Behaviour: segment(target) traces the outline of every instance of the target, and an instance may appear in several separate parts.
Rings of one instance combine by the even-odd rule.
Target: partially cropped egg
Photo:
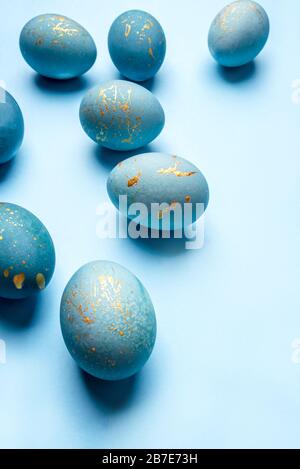
[[[55,265],[55,252],[53,243],[50,234],[40,220],[29,211],[17,205],[8,203],[0,203],[0,297],[11,299],[19,299],[27,297],[39,292],[45,288],[50,281],[54,271]]]
[[[45,14],[32,18],[23,28],[20,37],[20,46],[21,52],[26,62],[38,73],[46,77],[57,79],[68,79],[80,76],[91,68],[96,59],[97,53],[96,46],[93,39],[87,30],[77,22],[65,16],[56,14]]]
[[[108,37],[108,45],[111,58],[113,62],[122,75],[134,81],[142,81],[153,77],[162,65],[166,51],[166,40],[164,32],[159,22],[151,15],[145,11],[137,10],[131,10],[123,13],[115,19],[111,26]]]
[[[143,87],[134,83],[123,80],[115,80],[106,82],[93,88],[87,92],[82,101],[80,107],[80,119],[82,127],[89,137],[97,143],[112,150],[132,150],[143,146],[149,143],[158,136],[164,126],[165,118],[163,109],[156,97],[149,91]]]
[[[24,123],[21,110],[18,104],[12,96],[4,89],[0,87],[0,164],[5,163],[14,157],[22,144],[24,133]]]
[[[238,0],[228,5],[222,10],[221,10],[212,23],[209,31],[208,40],[209,49],[212,55],[219,64],[229,67],[235,67],[244,65],[250,62],[261,52],[267,41],[269,34],[269,21],[268,16],[262,6],[255,2],[250,0]]]
[[[207,182],[204,176],[196,166],[187,160],[177,156],[160,153],[147,153],[128,158],[120,163],[111,171],[107,183],[107,188],[110,199],[122,214],[144,226],[159,230],[171,230],[180,229],[193,223],[202,215],[208,205],[209,197],[209,191]]]
[[[80,268],[71,278],[64,291],[61,303],[61,328],[65,343],[72,357],[81,368],[93,376],[106,380],[118,380],[126,378],[138,372],[144,365],[150,356],[155,343],[156,333],[156,321],[155,312],[150,298],[145,288],[136,276],[119,264],[108,261],[93,261]]]

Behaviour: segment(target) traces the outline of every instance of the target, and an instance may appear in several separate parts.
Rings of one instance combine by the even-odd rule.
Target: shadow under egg
[[[226,67],[219,64],[216,64],[217,72],[222,79],[229,83],[238,83],[246,81],[252,78],[257,72],[257,66],[254,60],[244,65],[237,67]]]
[[[47,93],[52,94],[58,94],[79,92],[83,91],[92,86],[91,82],[87,77],[83,75],[78,77],[67,79],[57,79],[45,77],[36,73],[33,78],[35,86],[40,90]]]
[[[108,412],[113,413],[128,408],[135,396],[137,390],[140,372],[126,379],[115,381],[107,381],[96,378],[79,368],[80,377],[90,397],[99,408],[103,410],[103,408]]]
[[[128,219],[121,215],[122,219],[121,222],[127,226],[128,239],[138,247],[152,255],[172,257],[191,251],[190,250],[187,243],[192,242],[193,238],[186,237],[184,229],[175,231],[173,230],[168,231],[166,230],[151,230],[150,228],[142,227],[133,220]],[[134,227],[137,231],[141,231],[143,235],[136,238],[131,237],[129,234],[130,225]],[[194,229],[196,229],[196,224],[193,224]]]
[[[12,159],[7,162],[0,164],[0,184],[8,178],[15,165],[15,158],[19,156],[17,155],[15,155]]]
[[[153,93],[154,93],[156,88],[157,88],[159,80],[158,79],[156,75],[151,78],[150,78],[147,80],[142,81],[138,81],[132,80],[126,77],[119,72],[117,72],[116,75],[115,80],[122,80],[127,81],[130,83],[132,82],[145,88],[149,91]]]
[[[149,144],[137,149],[128,151],[122,151],[112,150],[96,144],[93,149],[94,156],[98,163],[99,163],[104,167],[110,171],[119,163],[126,159],[136,155],[139,155],[145,153],[156,152],[152,144]]]
[[[10,327],[16,329],[20,329],[27,328],[33,325],[36,319],[37,315],[37,311],[40,304],[40,299],[39,295],[34,295],[24,299],[20,299],[16,300],[10,299],[0,298],[0,323],[4,322]]]

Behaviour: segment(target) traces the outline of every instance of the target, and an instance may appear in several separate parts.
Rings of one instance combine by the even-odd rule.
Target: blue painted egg
[[[208,41],[209,49],[212,55],[219,64],[229,67],[235,67],[244,65],[252,61],[261,51],[265,45],[269,34],[269,21],[266,11],[257,3],[250,0],[238,0],[225,7],[216,17],[211,25],[208,37]]]
[[[144,226],[156,229],[172,230],[181,228],[191,224],[202,215],[207,206],[209,198],[209,189],[205,178],[198,168],[188,161],[180,157],[161,153],[146,153],[126,159],[115,167],[110,174],[107,183],[107,188],[109,196],[114,205],[119,209],[121,213],[130,219],[134,219]],[[126,203],[120,198],[120,196],[126,196]],[[141,206],[135,204],[143,204]]]
[[[8,161],[13,158],[21,146],[24,134],[24,123],[21,110],[14,98],[4,89],[0,88],[0,164],[6,163]]]
[[[150,298],[146,290],[139,280],[127,269],[116,263],[102,260],[88,263],[79,269],[70,280],[64,291],[61,303],[61,327],[65,343],[72,357],[81,368],[95,377],[107,380],[117,380],[127,378],[140,370],[148,359],[154,346],[156,335],[156,323],[155,312]]]
[[[93,88],[87,92],[82,101],[80,107],[80,119],[82,127],[89,137],[97,143],[112,150],[132,150],[143,146],[149,143],[158,136],[162,129],[165,121],[164,112],[157,98],[149,91],[143,87],[134,83],[122,80],[115,80],[106,82]]]
[[[37,217],[27,210],[17,205],[6,203],[0,203],[0,297],[11,299],[19,299],[24,298],[41,291],[47,286],[50,281],[54,271],[55,265],[55,252],[53,243],[49,233],[45,227]]]
[[[20,46],[21,52],[26,62],[38,73],[46,77],[57,79],[68,79],[80,76],[91,68],[96,59],[97,53],[95,44],[90,34],[79,24],[73,20],[65,16],[56,14],[45,14],[32,18],[23,28],[20,37]]]
[[[108,45],[111,58],[113,62],[122,75],[134,81],[143,81],[151,78],[157,73],[163,62],[166,51],[166,41],[164,32],[159,22],[152,16],[148,13],[140,10],[131,10],[125,12],[115,19],[110,29],[108,37]]]

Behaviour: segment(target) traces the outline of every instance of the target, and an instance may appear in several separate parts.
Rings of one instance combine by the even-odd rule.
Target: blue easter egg
[[[0,164],[5,163],[14,157],[21,146],[24,134],[24,123],[22,113],[16,101],[7,91],[0,87]]]
[[[95,44],[91,36],[80,24],[65,16],[56,14],[44,14],[33,18],[23,27],[20,37],[20,46],[21,52],[26,62],[38,73],[46,77],[57,79],[68,79],[80,76],[91,68],[96,59],[97,53]]]
[[[54,271],[55,265],[55,252],[53,243],[49,233],[45,227],[37,217],[27,210],[17,205],[8,203],[0,203],[0,297],[11,299],[21,299],[32,295],[44,289],[50,281]]]
[[[208,37],[208,41],[209,49],[212,55],[219,64],[229,67],[235,67],[244,65],[250,62],[261,52],[267,41],[269,33],[269,21],[266,11],[257,3],[250,0],[238,0],[225,7],[216,17],[211,25]]]
[[[120,163],[111,171],[107,183],[108,194],[112,202],[120,211],[124,215],[130,219],[136,219],[141,225],[155,229],[174,230],[191,224],[202,215],[208,204],[209,196],[208,185],[205,178],[198,168],[188,161],[180,157],[161,153],[146,153],[129,158]],[[119,197],[126,196],[126,204]],[[138,213],[138,220],[135,218]],[[134,204],[143,204],[139,206]],[[134,212],[137,207],[137,213]]]
[[[136,81],[143,81],[151,78],[157,73],[163,62],[166,51],[166,41],[164,32],[159,22],[152,16],[148,13],[140,10],[129,10],[117,17],[111,26],[108,37],[108,45],[111,58],[113,62],[121,74],[130,79]]]
[[[93,88],[87,92],[82,101],[80,107],[80,119],[82,127],[89,137],[97,143],[112,150],[132,150],[143,146],[149,143],[158,136],[162,129],[165,121],[164,112],[157,98],[149,91],[143,87],[134,83],[122,80],[115,80],[106,82]]]
[[[107,380],[117,380],[127,378],[140,370],[148,359],[154,346],[156,335],[156,323],[155,312],[150,297],[141,282],[132,273],[122,266],[113,262],[100,260],[91,262],[81,267],[71,278],[64,291],[61,303],[61,328],[65,343],[72,357],[81,368],[95,377]]]

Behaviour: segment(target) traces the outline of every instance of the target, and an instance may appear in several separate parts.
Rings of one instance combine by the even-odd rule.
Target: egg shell
[[[11,94],[2,88],[0,88],[0,164],[6,163],[8,161],[13,158],[19,149],[22,143],[24,134],[24,122],[21,110],[19,106]]]
[[[11,299],[19,299],[27,297],[39,292],[45,288],[50,281],[54,271],[55,265],[55,252],[53,243],[50,234],[40,220],[29,211],[17,205],[9,203],[0,203],[0,297]]]
[[[209,49],[212,55],[219,64],[229,67],[235,67],[244,65],[250,62],[261,52],[267,41],[269,34],[269,20],[266,12],[258,3],[248,0],[238,0],[226,6],[215,18],[210,28],[208,38],[208,43]]]
[[[156,335],[156,321],[154,309],[148,293],[138,278],[121,265],[108,261],[100,260],[88,263],[79,269],[70,280],[64,291],[61,303],[61,328],[65,343],[72,357],[81,368],[93,376],[106,380],[117,380],[127,378],[140,370],[148,359],[154,346]]]
[[[193,222],[203,213],[207,206],[209,198],[209,189],[205,178],[199,169],[187,160],[177,156],[160,153],[145,153],[127,159],[120,163],[111,171],[107,183],[107,188],[109,196],[114,205],[128,218],[135,218],[127,211],[133,203],[143,203],[147,208],[148,216],[141,216],[138,221],[141,225],[157,229],[179,229]],[[181,205],[182,217],[176,219],[171,216],[171,209],[178,208],[177,204]],[[192,218],[184,217],[184,204],[190,204]],[[151,206],[153,204],[167,204],[162,208],[158,206],[155,215],[151,217]],[[127,207],[123,208],[119,202],[119,196],[127,196]],[[200,208],[200,212],[196,210],[197,204],[204,204]],[[166,225],[166,216],[171,222]]]
[[[165,121],[164,112],[157,98],[149,91],[143,87],[134,83],[123,80],[115,80],[106,82],[93,88],[87,92],[82,101],[80,107],[80,121],[84,130],[90,138],[100,145],[110,149],[123,151],[136,149],[149,143],[158,136],[162,129]]]
[[[134,81],[141,81],[150,79],[155,75],[163,63],[166,51],[166,40],[164,32],[159,22],[151,15],[145,11],[137,10],[131,10],[123,13],[115,19],[111,26],[108,37],[108,45],[111,58],[113,62],[121,74]]]
[[[32,18],[22,29],[19,42],[22,55],[27,63],[38,73],[46,77],[57,79],[68,79],[80,76],[92,67],[96,59],[97,53],[95,44],[91,36],[80,24],[65,16],[57,14],[45,14]]]

